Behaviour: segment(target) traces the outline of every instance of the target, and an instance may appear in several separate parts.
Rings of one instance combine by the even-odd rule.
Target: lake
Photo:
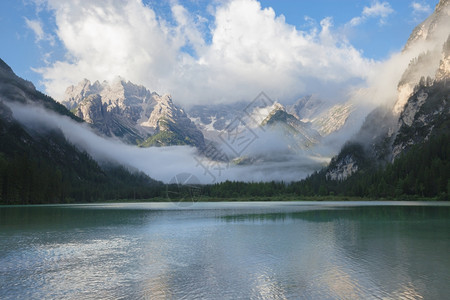
[[[0,299],[247,299],[445,299],[450,293],[450,207],[448,203],[398,202],[259,202],[227,203],[198,203],[184,208],[171,203],[143,203],[0,207]]]

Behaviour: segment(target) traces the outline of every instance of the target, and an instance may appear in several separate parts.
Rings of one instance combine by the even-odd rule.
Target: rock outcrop
[[[143,86],[134,84],[119,78],[110,83],[106,81],[102,83],[97,81],[93,83],[85,79],[75,86],[67,87],[63,103],[77,116],[94,126],[98,131],[107,136],[118,138],[124,142],[146,146],[164,146],[186,144],[198,147],[201,150],[204,146],[204,139],[202,134],[191,121],[183,110],[174,104],[170,95],[160,95],[151,92]],[[177,138],[153,143],[152,140],[159,140],[155,136],[166,131],[166,137],[169,130],[171,136]]]
[[[450,0],[441,0],[432,15],[415,28],[402,52],[417,51],[414,47],[428,49],[412,59],[398,84],[398,93],[397,100],[393,107],[382,107],[378,108],[368,115],[359,132],[349,143],[361,146],[350,150],[344,147],[338,156],[332,160],[326,174],[329,179],[340,180],[344,179],[356,172],[364,169],[361,164],[375,166],[393,162],[398,156],[406,151],[412,146],[426,141],[432,136],[448,133],[450,126],[449,118],[450,114],[450,86],[448,82],[450,75]],[[362,155],[358,151],[363,153],[363,158],[355,161],[354,157]]]

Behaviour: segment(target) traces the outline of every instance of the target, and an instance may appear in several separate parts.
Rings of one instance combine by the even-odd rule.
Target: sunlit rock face
[[[411,126],[413,123],[417,113],[423,104],[424,104],[428,97],[428,94],[421,90],[418,95],[414,99],[410,98],[408,102],[400,116],[399,121],[400,126]]]
[[[424,21],[415,28],[411,34],[405,46],[404,51],[405,51],[413,47],[415,43],[420,41],[436,39],[443,35],[447,35],[450,22],[449,18],[450,16],[450,0],[440,0],[436,6],[434,12]]]
[[[81,81],[78,85],[67,87],[63,103],[72,110],[74,114],[91,124],[104,135],[117,138],[128,143],[152,146],[151,142],[146,144],[146,140],[163,131],[177,131],[171,136],[176,136],[176,140],[169,140],[156,144],[160,146],[175,144],[189,144],[200,148],[204,146],[204,139],[202,134],[190,120],[181,108],[174,104],[170,95],[161,96],[149,90],[143,86],[134,84],[121,78],[109,82],[105,81],[101,83],[97,81],[93,83],[86,79]]]
[[[63,104],[70,110],[74,108],[80,104],[82,100],[93,94],[99,93],[102,89],[101,85],[97,80],[93,85],[88,79],[84,79],[75,86],[73,85],[67,88],[65,92],[64,99],[60,102]]]
[[[448,126],[450,111],[449,103],[450,91],[449,81],[450,77],[450,0],[441,0],[437,6],[433,14],[414,29],[403,51],[404,55],[415,54],[403,74],[398,84],[398,92],[396,101],[392,107],[376,108],[366,119],[358,134],[350,142],[360,144],[365,156],[365,161],[371,161],[372,165],[383,164],[393,161],[412,146],[426,141],[432,136],[441,134],[448,131]],[[327,173],[327,178],[334,180],[340,180],[359,170],[363,169],[358,161],[352,158],[358,153],[354,152],[342,156],[342,152],[333,160]]]
[[[101,97],[98,95],[91,95],[86,98],[86,100],[81,102],[76,108],[75,115],[84,120],[88,123],[92,124],[96,124],[104,121],[105,117],[105,112],[101,101]]]
[[[244,123],[246,127],[254,128],[261,127],[268,127],[268,130],[281,131],[281,133],[288,136],[289,142],[293,148],[308,148],[315,145],[320,144],[322,138],[339,131],[345,126],[350,116],[355,110],[355,106],[350,103],[338,104],[326,103],[322,100],[311,96],[301,98],[291,105],[284,105],[275,101],[256,106],[249,109],[252,103],[238,103],[218,105],[198,105],[191,108],[188,113],[191,119],[208,139],[214,140],[222,133],[227,130],[229,125],[238,118]]]
[[[442,45],[447,39],[449,35],[450,21],[450,5],[448,0],[441,0],[437,5],[433,14],[415,28],[411,34],[403,50],[403,53],[415,53],[415,57],[411,61],[398,84],[398,98],[394,108],[394,114],[400,114],[404,107],[409,97],[413,92],[414,87],[418,84],[421,78],[434,77],[437,70],[442,68],[445,75],[445,68],[448,72],[448,65],[445,67],[445,60],[442,59]],[[444,61],[444,65],[440,64]]]
[[[428,140],[432,136],[448,133],[448,128],[450,112],[450,84],[447,83],[447,76],[445,80],[436,80],[430,85],[420,85],[416,87],[416,91],[411,97],[406,105],[404,110],[400,116],[398,123],[398,131],[392,144],[392,161],[406,150],[413,145],[421,143]]]
[[[398,87],[398,97],[393,109],[393,113],[398,116],[402,111],[409,98],[413,91],[413,87],[412,84],[404,84]]]
[[[313,125],[313,128],[317,130],[321,136],[326,136],[338,131],[343,128],[350,116],[356,109],[354,104],[350,103],[345,103],[341,104],[337,104],[333,106],[329,109],[322,113],[316,118],[312,121]]]
[[[441,58],[434,79],[421,77],[419,84],[415,86],[413,93],[409,98],[400,115],[397,125],[397,132],[392,147],[392,161],[411,146],[424,141],[428,140],[430,136],[440,134],[446,127],[444,124],[448,121],[448,117],[450,113],[449,99],[450,93],[450,85],[448,81],[450,77],[450,33],[447,39],[443,46],[439,57]],[[445,5],[449,5],[447,0]]]

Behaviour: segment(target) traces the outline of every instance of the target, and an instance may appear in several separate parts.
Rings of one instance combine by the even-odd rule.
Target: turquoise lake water
[[[183,208],[171,203],[144,203],[0,207],[0,299],[300,299],[448,299],[450,278],[450,206],[446,203],[391,202],[248,202],[244,203],[199,203]]]

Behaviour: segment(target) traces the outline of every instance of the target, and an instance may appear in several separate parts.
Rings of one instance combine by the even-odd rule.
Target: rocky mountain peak
[[[422,49],[422,52],[411,60],[410,63],[404,72],[398,85],[398,93],[397,100],[393,108],[394,115],[399,115],[403,110],[409,97],[413,94],[414,88],[422,77],[426,78],[429,77],[432,79],[436,76],[437,81],[445,77],[449,69],[446,63],[446,56],[441,46],[448,40],[448,28],[450,28],[450,0],[445,0],[438,3],[433,13],[423,22],[414,29],[405,46],[403,52],[405,53],[413,49],[417,52],[417,49]]]
[[[285,115],[287,114],[285,109],[284,106],[277,102],[276,101],[273,105],[261,108],[256,108],[257,111],[258,109],[258,114],[260,110],[264,110],[266,113],[264,114],[260,114],[263,116],[267,116],[259,123],[263,125],[264,125],[276,115],[278,116]],[[267,113],[268,111],[268,115]]]
[[[446,81],[450,76],[450,38],[449,34],[450,22],[450,0],[441,0],[436,7],[435,12],[414,29],[403,51],[403,55],[408,55],[413,58],[405,69],[398,85],[397,101],[392,109],[379,107],[367,116],[359,132],[352,140],[352,144],[342,149],[337,157],[333,159],[328,168],[327,175],[328,179],[341,180],[346,178],[359,170],[378,167],[392,162],[405,153],[415,145],[424,143],[435,137],[448,133],[449,123],[449,86]]]
[[[311,95],[306,96],[296,101],[292,106],[288,107],[287,111],[301,120],[309,120],[315,117],[319,112],[323,111],[324,105],[323,101]]]
[[[83,80],[76,85],[77,86],[72,85],[67,88],[65,92],[64,99],[62,102],[68,109],[74,109],[82,100],[90,95],[95,94],[100,92],[101,86],[97,80],[93,85],[88,79],[83,79]]]
[[[187,118],[187,117],[183,110],[175,105],[172,100],[171,96],[166,94],[162,96],[157,95],[153,95],[153,98],[156,102],[150,115],[146,122],[141,123],[142,126],[144,126],[156,129],[163,129],[160,123],[161,120],[169,121],[173,123],[177,121],[180,118]]]
[[[62,104],[71,109],[76,107],[87,97],[94,94],[98,94],[101,96],[102,102],[107,105],[109,110],[111,110],[115,107],[119,107],[120,109],[124,109],[128,106],[139,105],[150,101],[151,99],[152,93],[142,85],[137,85],[125,80],[120,77],[118,77],[111,82],[105,81],[101,82],[97,81],[93,83],[87,79],[83,80],[76,85],[69,86],[66,90]]]
[[[103,82],[102,87],[103,87],[100,93],[102,97],[102,102],[110,106],[117,106],[123,109],[128,106],[134,106],[149,102],[151,100],[152,94],[148,89],[141,85],[137,85],[129,81],[125,81],[123,78],[119,77],[110,83],[106,81]]]
[[[403,50],[406,51],[412,47],[417,42],[422,40],[430,40],[436,38],[441,34],[445,33],[445,29],[450,27],[450,0],[442,0],[436,5],[434,13],[424,21],[415,28],[411,34]]]
[[[117,137],[126,142],[143,146],[162,145],[169,145],[173,142],[177,144],[189,144],[202,148],[204,144],[203,135],[190,120],[182,109],[174,104],[170,95],[161,96],[151,92],[143,86],[135,84],[120,77],[110,82],[104,80],[101,84],[98,80],[92,84],[89,80],[85,79],[75,86],[67,88],[64,104],[71,109],[78,117],[91,124],[104,135]],[[161,135],[160,131],[165,131],[167,135]]]

